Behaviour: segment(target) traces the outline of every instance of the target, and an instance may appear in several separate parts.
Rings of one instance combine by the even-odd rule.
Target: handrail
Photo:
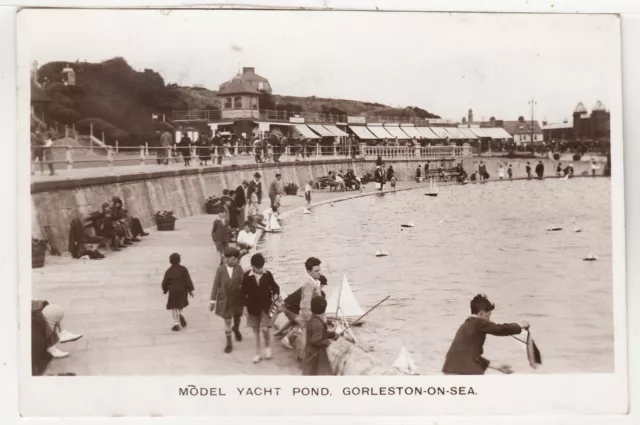
[[[202,166],[200,154],[215,165],[223,165],[222,160],[227,163],[252,162],[258,154],[268,161],[274,159],[274,154],[278,155],[281,162],[289,162],[301,159],[354,158],[373,159],[380,157],[386,159],[418,158],[423,159],[453,159],[471,155],[470,146],[430,146],[426,147],[388,146],[367,146],[363,143],[355,146],[311,144],[303,145],[290,145],[283,147],[272,146],[260,147],[236,144],[235,145],[215,146],[189,146],[189,156],[193,166]],[[176,144],[166,147],[150,146],[146,144],[138,147],[108,147],[96,151],[93,147],[81,146],[31,146],[31,164],[33,173],[37,164],[53,166],[64,164],[67,172],[80,168],[91,168],[107,165],[110,175],[115,165],[146,165],[153,162],[159,164],[179,164],[184,148]],[[106,150],[106,155],[99,152]],[[203,147],[206,151],[202,152]]]

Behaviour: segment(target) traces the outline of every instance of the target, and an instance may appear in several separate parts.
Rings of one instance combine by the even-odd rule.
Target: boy
[[[302,295],[302,287],[300,287],[286,298],[283,305],[283,311],[288,320],[288,321],[274,336],[284,335],[281,341],[286,348],[293,349],[293,347],[289,338],[297,333],[297,324],[296,319],[300,311],[300,306]],[[321,296],[326,299],[326,294],[322,291],[328,282],[327,279],[324,275],[320,275],[319,279],[320,285]]]
[[[181,257],[177,252],[170,255],[170,267],[165,273],[161,286],[164,294],[168,294],[168,299],[166,309],[171,310],[174,321],[172,331],[178,331],[188,325],[183,315],[183,309],[189,305],[188,300],[188,296],[193,297],[194,286],[187,268],[181,265]]]
[[[302,369],[302,375],[333,375],[327,354],[326,349],[337,336],[335,332],[329,331],[323,317],[326,310],[327,304],[326,300],[321,296],[315,296],[311,301],[311,311],[313,314],[307,325],[306,332],[306,338],[307,342],[304,353],[304,361]]]
[[[243,308],[243,298],[241,290],[242,281],[244,276],[242,268],[238,263],[240,253],[238,249],[231,247],[225,250],[224,254],[225,264],[220,266],[215,273],[214,282],[211,295],[209,310],[224,319],[226,344],[224,351],[226,353],[231,353],[233,348],[232,343],[232,331],[235,336],[236,341],[242,341],[242,336],[239,330]]]
[[[244,274],[241,288],[243,303],[247,311],[247,325],[253,329],[256,345],[256,354],[253,359],[253,363],[257,363],[264,359],[271,359],[270,334],[273,321],[269,314],[274,300],[279,296],[280,290],[270,271],[264,269],[265,261],[264,257],[260,254],[256,254],[251,257],[251,269]],[[262,331],[264,342],[264,352],[261,351],[261,346],[260,331]]]
[[[255,229],[250,221],[246,221],[244,224],[244,229],[239,232],[236,240],[236,244],[240,251],[240,256],[247,254],[250,250],[254,248],[256,236]]]
[[[483,347],[487,334],[498,336],[507,336],[520,334],[522,330],[530,328],[528,322],[524,321],[519,324],[515,323],[505,324],[497,324],[490,321],[490,317],[495,305],[490,302],[485,295],[477,294],[470,303],[472,315],[465,320],[458,330],[447,354],[444,365],[442,370],[444,374],[473,375],[483,375],[488,367],[506,374],[512,373],[511,366],[504,364],[494,367],[489,360],[483,357]]]
[[[306,185],[304,191],[307,209],[310,206],[311,202],[311,194],[313,191],[313,186],[312,188],[313,182],[314,181],[310,180],[309,181]]]
[[[216,251],[219,253],[220,259],[220,265],[224,264],[224,253],[229,244],[230,238],[230,230],[228,224],[226,210],[219,213],[218,218],[214,221],[211,235],[216,247]]]

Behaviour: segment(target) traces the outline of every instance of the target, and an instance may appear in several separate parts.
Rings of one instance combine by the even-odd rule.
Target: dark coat
[[[302,370],[302,375],[334,375],[330,365],[326,349],[330,344],[332,339],[335,337],[335,333],[328,331],[326,323],[319,316],[314,314],[309,321],[306,328],[306,340]]]
[[[447,354],[442,371],[449,374],[474,375],[480,375],[484,374],[490,362],[482,356],[483,352],[483,347],[487,334],[498,336],[518,335],[522,331],[521,326],[515,323],[507,324],[498,324],[475,316],[471,316],[465,320],[458,330]]]
[[[215,310],[215,314],[223,318],[228,319],[242,315],[243,303],[242,293],[241,289],[243,277],[243,271],[240,265],[236,264],[233,269],[232,276],[229,276],[226,264],[221,266],[216,270],[211,296],[211,301],[216,301]]]
[[[191,154],[191,147],[192,143],[191,139],[187,136],[183,136],[180,141],[178,145],[179,150],[182,155],[187,158],[190,158]]]
[[[236,196],[235,200],[237,208],[241,208],[245,206],[247,202],[247,199],[246,199],[244,187],[240,184],[236,189]]]
[[[254,316],[261,316],[262,312],[268,313],[274,298],[280,294],[280,289],[273,276],[268,270],[265,270],[258,283],[252,269],[249,270],[244,274],[242,283],[243,303],[247,308],[248,314]]]
[[[194,286],[189,274],[187,268],[178,264],[176,264],[169,267],[169,268],[165,273],[162,285],[163,294],[169,293],[166,309],[182,309],[189,305],[188,300],[188,295],[194,291]]]
[[[535,171],[538,176],[541,177],[544,175],[544,166],[542,163],[538,163],[536,166]]]
[[[374,173],[374,181],[377,183],[383,183],[384,181],[384,171],[382,171],[382,169],[377,168]]]
[[[230,231],[229,227],[225,222],[218,218],[214,221],[211,234],[212,238],[215,243],[222,243],[230,241]]]
[[[256,180],[251,180],[249,183],[247,194],[247,196],[250,200],[252,193],[256,193],[259,203],[261,202],[262,196],[262,184],[259,182],[254,181]]]
[[[237,228],[239,227],[239,223],[238,219],[239,213],[237,205],[237,203],[232,199],[228,208],[229,222],[229,226],[232,228]]]

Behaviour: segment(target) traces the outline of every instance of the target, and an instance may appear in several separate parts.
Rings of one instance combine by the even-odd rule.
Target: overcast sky
[[[134,69],[150,68],[160,73],[167,83],[186,85],[200,84],[212,89],[234,76],[241,66],[254,66],[256,72],[269,80],[275,94],[340,98],[376,102],[398,106],[418,106],[449,119],[460,120],[472,107],[475,118],[517,119],[518,115],[531,116],[529,99],[537,99],[535,119],[556,122],[569,117],[578,101],[583,101],[589,111],[598,99],[607,106],[620,89],[619,19],[613,16],[390,13],[358,12],[202,11],[97,11],[29,10],[20,13],[31,58],[41,64],[52,61],[102,61],[117,56],[124,57]]]

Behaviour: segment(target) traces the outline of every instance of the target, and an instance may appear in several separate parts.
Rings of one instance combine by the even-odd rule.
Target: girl
[[[174,322],[172,329],[174,331],[178,331],[182,328],[186,327],[187,323],[181,311],[189,305],[187,293],[193,298],[194,287],[188,271],[186,267],[180,265],[181,259],[179,253],[173,253],[170,257],[170,267],[165,273],[161,286],[164,294],[169,293],[166,309],[172,311]]]
[[[314,181],[310,180],[309,181],[306,185],[304,190],[305,198],[307,207],[309,207],[311,203],[311,194],[313,191],[313,182]]]
[[[508,166],[507,173],[510,180],[512,179],[513,172],[512,165],[513,164],[509,164]]]
[[[504,169],[501,163],[499,166],[498,173],[499,178],[501,181],[504,177]]]

